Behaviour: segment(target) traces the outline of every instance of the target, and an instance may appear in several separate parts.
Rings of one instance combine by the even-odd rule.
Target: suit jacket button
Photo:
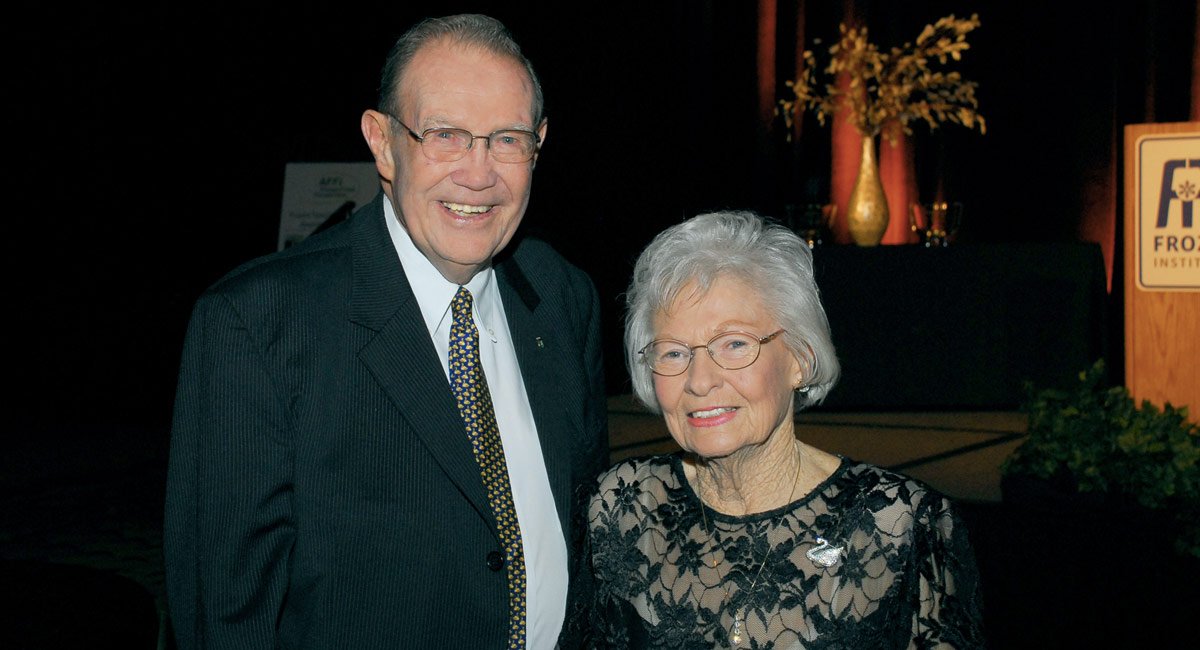
[[[504,568],[504,560],[502,554],[496,551],[491,551],[486,557],[486,563],[488,568],[493,571],[498,571]]]

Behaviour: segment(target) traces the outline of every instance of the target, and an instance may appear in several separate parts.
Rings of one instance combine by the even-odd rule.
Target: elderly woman
[[[700,215],[660,234],[639,257],[629,289],[625,344],[636,397],[662,416],[681,453],[627,460],[603,474],[589,508],[589,537],[596,603],[590,618],[593,646],[628,648],[897,648],[981,648],[978,579],[965,531],[946,498],[913,479],[816,449],[796,438],[793,413],[821,401],[839,377],[839,368],[813,276],[811,250],[796,234],[745,212]]]

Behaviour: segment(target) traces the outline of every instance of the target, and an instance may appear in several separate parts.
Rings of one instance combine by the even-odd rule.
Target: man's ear
[[[540,147],[545,143],[548,121],[544,118],[536,131],[539,137],[539,142],[538,147],[540,152]],[[539,152],[535,152],[531,167],[535,168]]]
[[[373,110],[366,110],[361,117],[360,126],[364,137],[375,158],[377,170],[381,178],[389,184],[394,181],[396,168],[391,145],[392,134],[389,116]]]

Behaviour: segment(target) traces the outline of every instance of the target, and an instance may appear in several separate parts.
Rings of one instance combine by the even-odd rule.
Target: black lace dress
[[[596,598],[584,624],[592,646],[602,648],[678,648],[828,649],[983,648],[978,577],[965,531],[946,498],[917,481],[872,466],[843,459],[837,471],[806,496],[780,509],[748,516],[727,516],[703,506],[686,480],[679,454],[624,461],[602,475],[589,507],[589,540]],[[745,621],[735,629],[735,612],[741,611]],[[732,632],[739,632],[738,645],[733,643]]]

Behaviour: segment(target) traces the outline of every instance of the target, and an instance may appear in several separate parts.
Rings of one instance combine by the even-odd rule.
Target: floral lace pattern
[[[740,647],[758,650],[857,648],[983,648],[977,571],[965,531],[946,498],[917,481],[872,466],[844,460],[836,472],[807,495],[777,510],[737,518],[704,507],[686,480],[679,454],[623,461],[601,476],[588,510],[594,603],[586,615],[576,617],[567,625],[597,648],[728,648],[736,610],[745,613]],[[844,548],[839,561],[825,568],[805,554],[818,546],[817,537]]]

